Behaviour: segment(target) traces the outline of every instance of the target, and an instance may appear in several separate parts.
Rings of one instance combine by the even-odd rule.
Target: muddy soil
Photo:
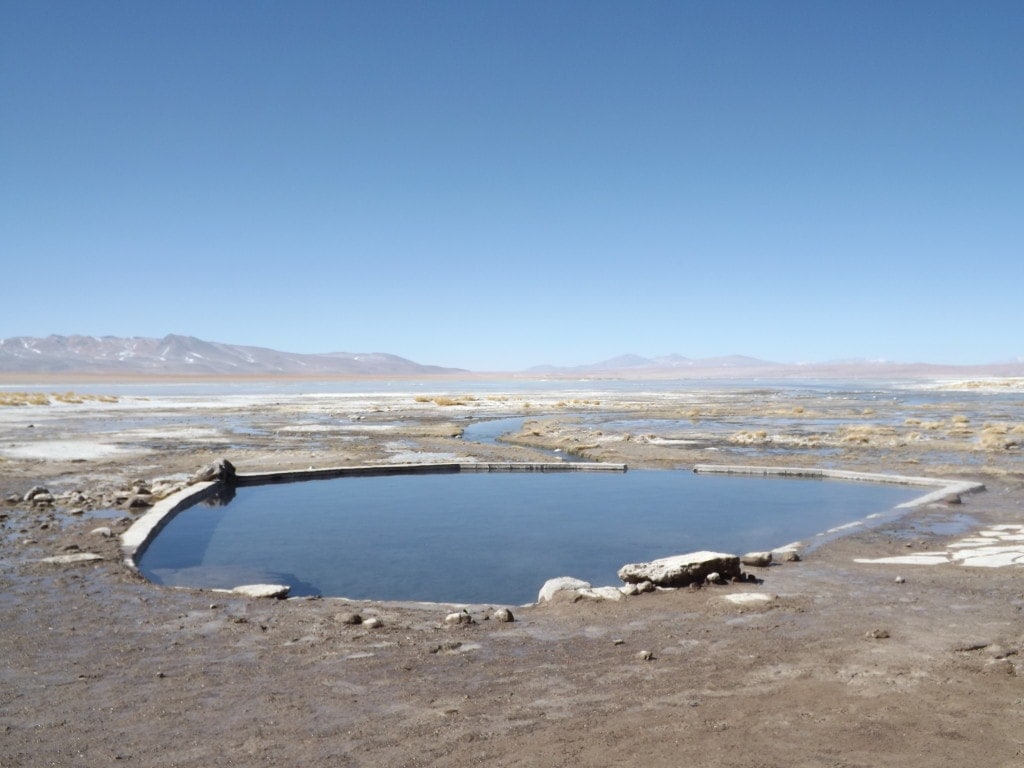
[[[107,403],[31,405],[3,412],[0,513],[0,766],[469,766],[937,766],[1024,765],[1024,567],[900,566],[856,561],[942,549],[971,532],[1024,521],[1024,463],[1005,404],[979,413],[977,400],[919,405],[817,402],[804,397],[708,394],[670,400],[637,396],[577,403],[535,395],[436,403],[399,398],[250,405],[147,403],[145,413]],[[515,622],[498,622],[492,606],[471,606],[475,624],[446,625],[449,607],[320,599],[258,600],[213,591],[169,589],[148,584],[122,564],[116,537],[139,513],[127,506],[139,487],[183,481],[203,464],[226,456],[242,471],[409,460],[549,460],[560,453],[651,467],[683,467],[702,462],[805,465],[966,478],[985,482],[988,490],[954,503],[937,503],[804,552],[802,560],[757,570],[763,582],[644,594],[616,602],[564,601],[513,609]],[[528,417],[519,434],[493,444],[469,443],[458,437],[467,422],[509,415]],[[65,566],[39,562],[45,556],[96,553],[104,559]],[[36,485],[45,487],[55,501],[20,501]],[[752,591],[767,601],[731,603],[728,596]],[[380,625],[346,623],[353,612]]]

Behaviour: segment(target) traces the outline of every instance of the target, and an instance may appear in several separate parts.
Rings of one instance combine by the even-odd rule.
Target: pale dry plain
[[[428,766],[879,766],[1024,765],[1024,567],[1001,560],[967,566],[961,552],[988,545],[1014,553],[1024,521],[1024,389],[1020,381],[955,384],[940,390],[867,390],[837,396],[820,390],[759,386],[639,392],[608,391],[597,381],[549,392],[412,390],[373,393],[154,398],[51,396],[0,406],[0,553],[0,766]],[[126,506],[136,497],[167,492],[205,464],[226,457],[242,472],[408,461],[550,461],[565,453],[640,467],[689,468],[699,463],[826,467],[982,481],[989,490],[863,527],[805,552],[801,561],[758,570],[763,582],[640,595],[617,602],[578,601],[514,609],[516,622],[496,622],[490,606],[473,606],[474,624],[447,626],[448,608],[316,599],[270,601],[149,585],[122,565],[116,537],[140,512]],[[519,433],[496,444],[466,442],[462,429],[484,418],[526,416]],[[70,566],[40,562],[46,557],[89,552],[105,559]],[[351,612],[382,619],[377,628],[343,623]],[[36,486],[45,486],[54,500],[19,501]],[[731,602],[726,597],[752,591],[768,600]]]

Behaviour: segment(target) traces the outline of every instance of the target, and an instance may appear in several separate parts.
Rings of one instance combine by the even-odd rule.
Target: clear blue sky
[[[706,356],[737,353],[788,362],[857,357],[978,364],[1024,356],[1024,2],[1006,2],[746,2],[137,2],[0,0],[0,249],[3,265],[0,337],[58,334],[162,336],[170,332],[299,352],[392,352],[420,362],[492,370],[591,362],[624,353]]]

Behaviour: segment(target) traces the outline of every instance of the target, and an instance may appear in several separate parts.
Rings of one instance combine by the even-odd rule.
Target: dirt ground
[[[397,397],[374,402],[330,401],[251,405],[146,404],[145,414],[110,404],[83,403],[13,406],[2,416],[0,542],[0,766],[477,766],[905,766],[1024,766],[1024,569],[857,562],[937,550],[991,526],[1024,524],[1024,462],[1005,403],[983,414],[977,400],[919,405],[832,403],[776,393],[670,401],[633,396],[599,404],[537,398],[435,403]],[[550,460],[552,450],[643,467],[686,467],[701,462],[808,465],[977,479],[988,488],[957,503],[935,503],[804,552],[801,561],[756,569],[763,582],[644,594],[615,602],[585,600],[516,607],[511,624],[491,618],[495,606],[471,606],[474,624],[446,625],[447,607],[327,599],[258,600],[212,591],[158,588],[123,566],[116,537],[139,514],[126,507],[135,491],[164,477],[178,482],[207,462],[226,456],[242,471],[379,462],[397,458]],[[458,436],[475,419],[526,416],[514,443],[469,443]],[[70,566],[39,562],[47,556],[93,552],[105,559]],[[54,503],[19,501],[36,485],[47,487]],[[725,596],[751,591],[766,596],[764,603],[731,603]],[[351,612],[382,619],[378,627],[344,623]]]

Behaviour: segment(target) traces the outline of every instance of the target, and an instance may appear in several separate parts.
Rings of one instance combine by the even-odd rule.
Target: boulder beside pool
[[[235,587],[232,592],[254,598],[260,598],[283,599],[287,596],[290,590],[290,585],[264,584],[250,584]]]
[[[741,579],[740,558],[734,555],[707,551],[700,551],[658,559],[644,563],[626,564],[618,570],[618,577],[625,582],[634,584],[648,581],[660,587],[685,587],[692,583],[703,583],[710,573],[717,573],[726,579]]]

